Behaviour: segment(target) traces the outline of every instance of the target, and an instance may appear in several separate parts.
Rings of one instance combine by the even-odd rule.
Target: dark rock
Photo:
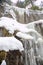
[[[21,53],[17,50],[12,50],[14,51],[10,51],[7,53],[6,60],[7,65],[22,65],[21,60]]]

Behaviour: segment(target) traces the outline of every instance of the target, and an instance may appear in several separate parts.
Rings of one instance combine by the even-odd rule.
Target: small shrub
[[[31,9],[34,10],[42,10],[42,8],[40,8],[37,6],[32,6]]]

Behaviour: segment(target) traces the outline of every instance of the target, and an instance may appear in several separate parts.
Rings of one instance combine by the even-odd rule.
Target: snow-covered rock
[[[35,21],[31,23],[25,24],[18,23],[17,21],[11,18],[5,17],[1,17],[0,20],[0,27],[5,27],[9,32],[9,33],[13,34],[15,30],[17,30],[24,33],[28,33],[32,32],[37,34],[39,33],[35,30],[34,29],[36,22],[38,24],[39,23],[43,23],[43,20],[36,21],[35,23]]]
[[[43,20],[34,21],[34,22],[26,24],[23,24],[19,23],[15,20],[11,18],[5,17],[1,17],[0,20],[0,27],[2,27],[6,28],[9,32],[9,33],[13,34],[15,30],[16,31],[17,30],[24,33],[29,33],[27,34],[31,33],[34,34],[34,33],[39,36],[41,35],[35,30],[35,24],[37,24],[42,23],[42,27],[43,27]]]
[[[33,40],[33,37],[30,35],[25,33],[19,32],[15,35],[17,36],[24,39]]]
[[[17,30],[23,32],[28,32],[28,29],[23,25],[19,23],[15,20],[11,18],[5,17],[1,17],[0,20],[0,27],[5,27],[9,32],[9,33],[13,34],[15,30]]]
[[[41,24],[43,28],[43,19],[39,19],[41,20],[30,22],[32,23],[25,24],[23,25],[29,29],[35,29],[35,24],[38,24],[36,25]]]
[[[4,51],[14,50],[18,50],[23,51],[24,49],[22,43],[14,37],[0,37],[0,50],[6,50]]]

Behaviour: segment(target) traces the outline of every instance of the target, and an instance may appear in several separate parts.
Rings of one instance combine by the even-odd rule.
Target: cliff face
[[[43,19],[43,9],[42,11],[36,10],[28,10],[26,17],[26,23],[27,23],[35,21],[42,19]]]
[[[24,11],[17,10],[18,14],[16,12],[16,17],[18,21],[18,22],[23,23],[27,23],[25,24],[35,21],[42,19],[43,19],[43,10],[39,11],[41,10],[34,10],[28,9],[24,9]],[[21,13],[20,14],[20,12],[21,12]],[[22,14],[22,15],[21,16],[21,14]]]

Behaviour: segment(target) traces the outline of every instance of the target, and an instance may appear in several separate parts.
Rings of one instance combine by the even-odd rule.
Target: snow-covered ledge
[[[33,40],[33,37],[30,35],[25,33],[19,32],[15,35],[20,38],[29,40]]]
[[[29,31],[24,25],[17,22],[18,21],[11,18],[5,17],[1,17],[0,20],[0,27],[4,27],[7,31],[8,30],[9,33],[13,34],[15,30],[16,30],[26,33]],[[22,27],[23,27],[23,28],[22,29]]]
[[[6,51],[13,50],[19,50],[20,52],[24,50],[22,43],[14,37],[0,37],[0,51],[4,50],[4,51],[8,52]]]

